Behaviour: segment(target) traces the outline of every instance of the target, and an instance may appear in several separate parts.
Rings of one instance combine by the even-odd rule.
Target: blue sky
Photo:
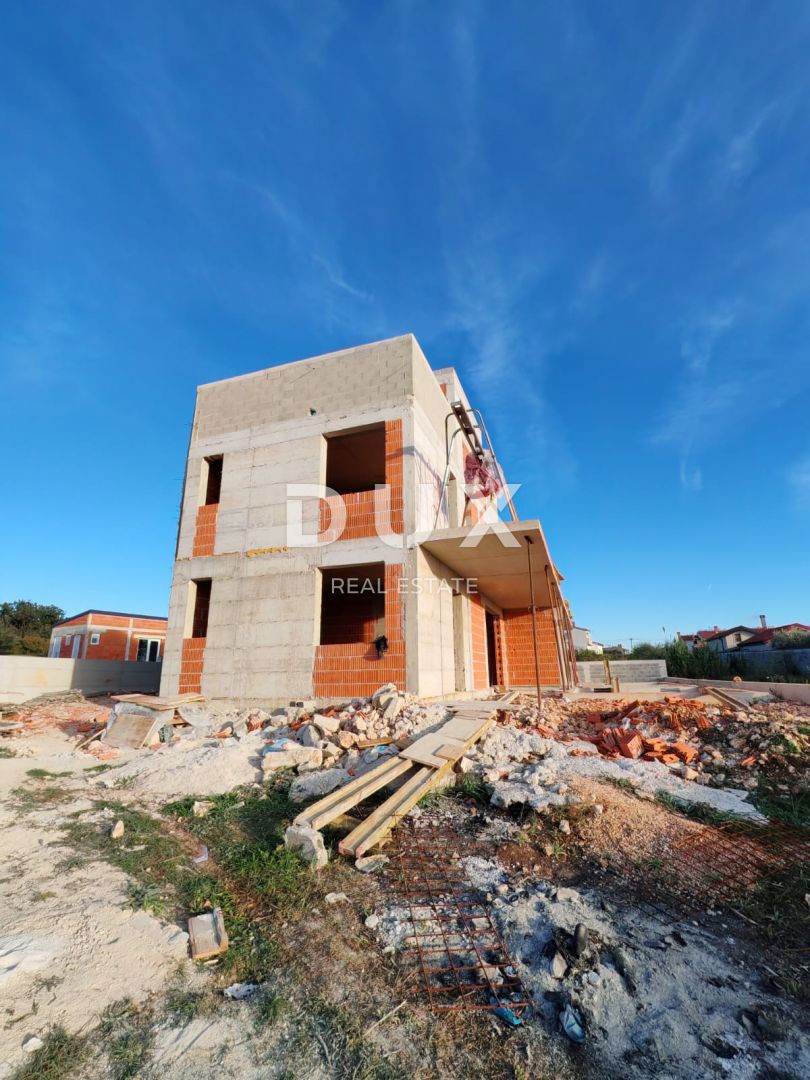
[[[416,3],[410,2],[143,3],[6,3],[0,50],[0,393],[5,461],[0,539],[0,598],[151,612],[166,611],[182,475],[196,384],[412,330],[435,367],[453,363],[485,415],[523,516],[541,516],[577,619],[602,640],[653,638],[716,623],[810,621],[810,11],[804,3]]]

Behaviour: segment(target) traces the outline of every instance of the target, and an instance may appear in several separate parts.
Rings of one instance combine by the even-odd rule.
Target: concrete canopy
[[[527,538],[531,539],[531,553],[535,602],[538,608],[550,608],[553,602],[545,567],[550,567],[551,580],[563,580],[554,567],[540,523],[536,520],[514,522],[501,522],[436,531],[420,546],[438,559],[456,576],[476,580],[478,592],[503,609],[527,608],[531,604],[528,571]]]

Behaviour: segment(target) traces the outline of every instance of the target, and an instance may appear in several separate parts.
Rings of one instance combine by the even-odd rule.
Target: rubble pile
[[[597,754],[615,760],[620,758],[663,763],[682,779],[720,788],[732,784],[750,790],[756,788],[760,769],[786,778],[797,777],[810,752],[810,706],[789,702],[763,702],[738,710],[697,699],[665,697],[663,701],[596,701],[591,698],[566,702],[558,698],[544,698],[540,712],[532,699],[518,698],[514,710],[499,713],[499,722],[572,746],[568,753],[576,757]]]
[[[295,803],[322,796],[363,773],[388,754],[394,755],[416,735],[438,726],[448,718],[446,706],[422,702],[388,684],[379,688],[370,698],[357,698],[345,704],[317,710],[313,701],[298,701],[274,710],[225,708],[203,702],[179,705],[172,723],[165,712],[148,750],[135,750],[114,774],[106,774],[94,782],[111,785],[131,780],[144,791],[157,795],[219,794],[245,783],[256,783],[282,769],[294,769],[297,774],[289,792]],[[86,748],[88,752],[118,754],[103,740]],[[120,715],[132,715],[133,705],[125,704]],[[115,712],[107,736],[115,726]]]

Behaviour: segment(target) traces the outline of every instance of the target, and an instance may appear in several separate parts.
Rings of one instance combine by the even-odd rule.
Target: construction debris
[[[215,908],[210,912],[195,916],[189,919],[188,927],[191,955],[192,959],[202,960],[219,955],[227,950],[229,943],[228,937],[224,924],[223,914],[220,908]]]

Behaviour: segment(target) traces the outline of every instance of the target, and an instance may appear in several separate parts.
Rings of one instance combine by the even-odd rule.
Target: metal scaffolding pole
[[[538,705],[538,709],[542,709],[540,671],[536,617],[536,612],[531,551],[533,542],[530,536],[525,535],[527,546],[527,554],[530,595],[530,602],[532,621],[532,631]]]

